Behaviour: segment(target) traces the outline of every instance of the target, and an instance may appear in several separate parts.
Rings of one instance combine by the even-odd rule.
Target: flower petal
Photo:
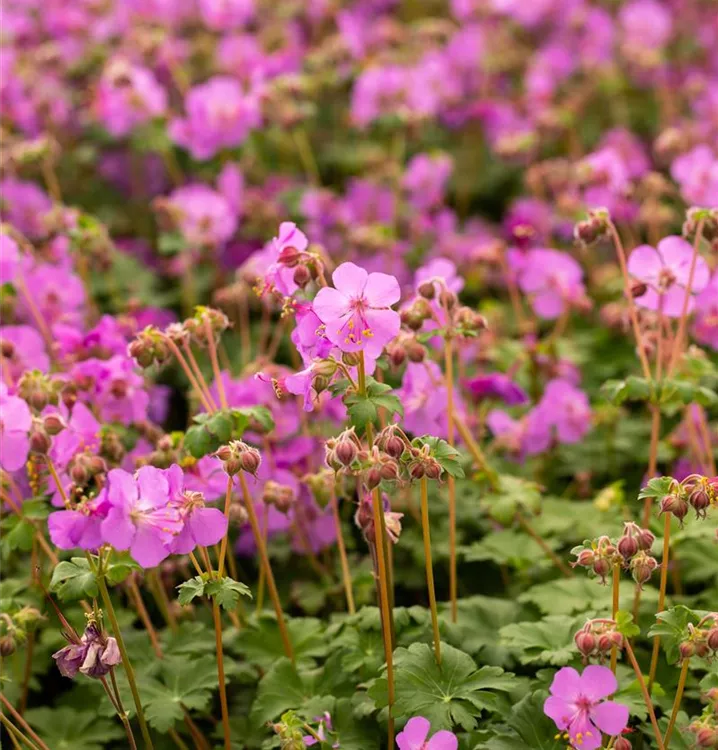
[[[349,297],[339,290],[328,287],[323,287],[317,294],[313,302],[314,311],[319,319],[328,327],[331,322],[335,321],[350,312],[350,302]]]
[[[141,503],[142,506],[151,507],[161,507],[167,504],[169,497],[169,484],[163,471],[153,466],[142,466],[137,473],[137,481]]]
[[[652,284],[656,285],[659,274],[663,267],[663,263],[658,251],[649,245],[642,245],[635,248],[629,257],[627,266],[629,274],[646,283]]]
[[[455,734],[446,730],[442,730],[433,735],[432,737],[426,745],[426,750],[457,750],[458,746],[458,740]]]
[[[401,294],[400,288],[397,279],[393,276],[388,274],[377,272],[372,272],[368,277],[364,291],[364,296],[369,306],[382,308],[389,307],[399,301]]]
[[[351,297],[359,297],[363,295],[367,283],[368,275],[367,271],[354,263],[346,262],[336,268],[332,275],[332,280],[334,287],[345,295]]]
[[[169,553],[165,545],[160,537],[156,535],[151,527],[139,527],[130,548],[130,553],[135,560],[144,568],[150,568],[154,567],[167,557]]]
[[[563,730],[567,728],[570,722],[573,712],[572,708],[564,699],[554,696],[550,696],[545,700],[543,708],[544,714],[553,720],[559,729]]]
[[[133,507],[136,503],[138,495],[137,484],[132,474],[121,469],[113,469],[108,474],[108,489],[107,498],[109,503],[116,507]]]
[[[580,693],[591,701],[597,701],[614,693],[618,688],[618,684],[615,676],[611,670],[607,667],[598,665],[589,665],[584,670],[580,678]]]
[[[581,686],[581,677],[577,671],[570,667],[564,667],[555,674],[549,691],[553,695],[563,699],[568,702],[572,701],[579,693]]]
[[[629,710],[627,706],[613,701],[606,701],[595,706],[590,710],[591,719],[601,731],[609,735],[617,735],[627,726],[629,715]]]
[[[414,717],[406,723],[403,731],[397,735],[396,739],[399,750],[421,750],[430,729],[430,723],[425,717]]]
[[[217,508],[197,508],[190,516],[187,522],[190,527],[193,538],[197,544],[205,546],[216,544],[224,537],[228,526],[227,519],[221,511]]]
[[[101,530],[103,540],[107,543],[111,544],[116,550],[125,550],[130,547],[137,531],[123,508],[114,507],[109,510],[107,517],[102,523]]]

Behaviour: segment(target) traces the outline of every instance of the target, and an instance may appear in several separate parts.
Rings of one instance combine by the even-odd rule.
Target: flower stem
[[[224,509],[224,515],[228,522],[227,530],[221,542],[218,566],[218,571],[220,579],[224,576],[224,569],[228,543],[229,531],[229,515],[233,489],[233,478],[228,476]]]
[[[250,494],[243,471],[239,471],[239,477],[245,505],[265,576],[267,588],[273,603],[286,656],[294,663],[294,653],[285,621],[281,604],[272,571],[266,546],[259,525],[253,501]]]
[[[1,691],[0,693],[0,701],[12,716],[17,723],[19,728],[25,731],[31,740],[42,750],[50,750],[49,746],[44,742],[30,726],[25,719],[21,716],[7,699]]]
[[[647,472],[649,480],[655,476],[657,469],[657,456],[661,422],[661,414],[659,406],[651,406],[651,416],[652,414],[650,444],[649,463]],[[644,502],[642,520],[642,524],[645,528],[649,522],[653,499],[648,496]]]
[[[660,581],[659,596],[657,608],[657,612],[662,612],[664,608],[670,552],[670,544],[671,514],[666,512],[664,520],[664,527],[663,550]],[[649,673],[648,690],[650,695],[655,677],[658,659],[660,642],[660,636],[656,635],[653,640],[653,646],[652,655]]]
[[[618,563],[613,566],[612,589],[612,619],[615,620],[619,607],[620,576],[621,572],[621,567]],[[614,645],[611,650],[610,661],[610,667],[613,673],[616,673],[618,647]]]
[[[332,509],[335,524],[339,554],[348,612],[351,615],[355,614],[356,610],[353,593],[351,574],[347,557],[339,508],[338,500],[336,492],[336,487],[332,483],[332,493],[330,502]]]
[[[228,408],[228,404],[224,385],[221,374],[214,333],[208,318],[205,317],[204,323],[205,333],[207,338],[209,354],[214,376],[215,382],[217,386],[221,407],[224,409]]]
[[[21,741],[32,750],[37,750],[38,746],[14,725],[9,720],[4,714],[0,712],[0,723],[2,723],[11,739],[14,748],[22,749]]]
[[[126,733],[130,750],[136,750],[137,746],[128,716],[122,702],[114,671],[114,669],[110,669],[110,675],[112,686],[112,692],[107,685],[105,678],[102,678],[102,683],[106,690],[108,696],[113,704],[122,723]]]
[[[688,673],[689,659],[684,659],[682,665],[671,715],[664,739],[664,746],[669,747],[670,741],[677,718],[680,707]]]
[[[441,667],[441,651],[439,625],[433,574],[428,499],[428,482],[425,476],[420,479],[421,501],[421,516],[427,584],[432,624],[435,655],[437,663]]]
[[[450,474],[447,479],[448,493],[449,525],[449,568],[450,588],[451,620],[455,623],[458,617],[457,584],[456,524],[456,490],[454,477]],[[447,431],[448,443],[453,448],[455,444],[454,401],[453,340],[448,336],[445,341],[444,353],[445,365],[445,377],[447,389]],[[437,660],[440,664],[440,655],[437,655]]]
[[[189,340],[185,339],[183,343],[183,349],[190,367],[193,371],[199,385],[202,389],[211,407],[212,412],[217,411],[217,405],[211,393],[209,386],[195,357]]]
[[[144,714],[135,678],[134,671],[129,658],[107,587],[104,576],[101,574],[97,576],[97,584],[117,642],[137,713],[141,732],[146,748],[152,750],[153,746]]]
[[[131,576],[127,584],[129,593],[145,629],[149,636],[154,653],[159,659],[163,659],[163,653],[155,630],[143,601],[140,591],[135,580]]]
[[[516,518],[521,526],[536,542],[557,567],[565,577],[569,578],[574,577],[574,573],[549,546],[546,542],[530,525],[521,513],[517,513]]]
[[[216,653],[221,710],[224,736],[224,744],[225,750],[231,750],[231,740],[228,709],[227,699],[223,656],[222,627],[219,605],[214,597],[212,604],[216,646]]]
[[[309,139],[305,130],[300,127],[296,127],[292,133],[294,142],[304,170],[307,177],[312,185],[316,187],[321,186],[321,176],[319,170]]]
[[[213,409],[197,379],[184,358],[180,350],[168,335],[164,339],[173,355],[185,374],[200,401],[207,412],[211,413]]]
[[[499,479],[497,473],[489,464],[483,452],[473,437],[470,430],[458,414],[454,413],[453,417],[455,425],[460,435],[478,468],[484,472],[491,488],[495,490],[499,488]]]
[[[659,749],[660,750],[665,750],[660,730],[658,726],[651,698],[649,694],[641,671],[632,648],[628,639],[624,638],[624,647],[636,675],[643,698],[649,714],[649,716]]]

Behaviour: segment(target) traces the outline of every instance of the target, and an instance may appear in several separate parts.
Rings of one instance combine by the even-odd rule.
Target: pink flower
[[[5,233],[0,233],[0,285],[8,283],[13,283],[19,269],[20,253],[17,243],[11,237]]]
[[[22,468],[26,462],[29,449],[29,439],[28,435],[32,422],[32,415],[26,402],[20,397],[8,395],[4,386],[0,392],[0,465],[5,471],[13,472]]]
[[[601,701],[617,690],[618,684],[615,676],[608,667],[594,665],[586,666],[581,676],[574,668],[565,667],[557,672],[550,688],[551,696],[547,698],[544,704],[544,713],[555,722],[559,730],[567,730],[572,747],[582,750],[595,750],[602,745],[601,731],[611,736],[620,734],[626,726],[629,715],[628,707],[612,701]]]
[[[101,527],[103,540],[119,550],[129,549],[132,556],[142,567],[149,568],[156,566],[169,554],[168,546],[182,529],[182,520],[179,510],[170,503],[170,487],[167,478],[162,470],[146,465],[133,475],[121,469],[114,469],[108,473],[107,498],[111,507]]]
[[[591,412],[587,395],[568,381],[561,379],[554,379],[547,384],[543,397],[534,411],[544,424],[555,429],[557,438],[561,443],[570,444],[579,442],[590,429]]]
[[[89,550],[98,548],[103,544],[102,524],[110,508],[107,498],[107,493],[103,491],[95,498],[82,503],[72,510],[62,510],[51,513],[48,518],[48,528],[51,540],[58,548],[68,550],[78,548]]]
[[[43,372],[48,372],[50,368],[50,361],[46,352],[45,343],[42,337],[35,328],[28,325],[9,325],[0,327],[0,340],[12,345],[12,352],[10,356],[5,356],[5,364],[12,379],[16,382],[26,370],[39,370]]]
[[[638,305],[650,310],[662,310],[667,317],[680,317],[684,305],[685,291],[688,282],[693,253],[693,247],[679,236],[669,236],[659,242],[657,249],[645,244],[634,249],[628,260],[628,271],[632,276],[648,285],[646,293],[636,299]],[[691,293],[701,292],[708,284],[710,272],[705,261],[699,256],[696,263]],[[688,306],[688,313],[692,312],[695,302],[691,294]]]
[[[294,258],[299,253],[305,253],[309,243],[305,234],[292,222],[281,222],[278,236],[272,239],[263,252],[270,262],[265,271],[265,289],[275,289],[284,296],[291,296],[299,288],[294,280],[295,266],[292,262],[286,263],[289,258]]]
[[[713,278],[700,294],[696,297],[695,304],[696,315],[693,330],[693,335],[699,342],[709,345],[714,349],[718,350],[718,273],[714,273]]]
[[[521,289],[530,296],[532,306],[537,315],[545,319],[556,319],[564,310],[566,305],[576,301],[585,295],[585,289],[582,282],[583,274],[581,266],[568,254],[553,249],[532,249],[523,257],[523,263],[518,275],[518,282]]]
[[[244,25],[251,19],[254,13],[254,0],[199,0],[199,12],[203,22],[211,30],[222,32]]]
[[[212,247],[222,244],[231,238],[238,226],[237,215],[230,202],[224,195],[201,183],[194,183],[179,188],[172,192],[168,199],[171,210],[176,213],[180,230],[185,239],[193,248]]]
[[[387,274],[375,272],[370,274],[355,264],[349,262],[338,266],[331,277],[335,288],[323,287],[314,298],[314,311],[325,326],[327,338],[343,351],[366,351],[372,356],[377,356],[398,333],[400,328],[400,315],[390,308],[400,299],[400,289],[396,278]]]
[[[690,204],[707,207],[718,205],[718,159],[712,150],[707,145],[699,145],[675,159],[671,166],[671,176],[679,185],[684,199]]]
[[[413,717],[408,721],[403,730],[397,735],[396,740],[399,750],[458,750],[458,740],[454,733],[444,730],[437,732],[427,741],[431,723],[425,717]]]

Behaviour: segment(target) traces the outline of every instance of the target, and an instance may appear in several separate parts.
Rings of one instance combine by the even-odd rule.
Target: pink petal
[[[16,432],[24,432],[29,431],[32,423],[32,416],[28,404],[20,397],[11,397],[4,399],[0,405],[0,411],[5,430]]]
[[[132,474],[121,469],[113,469],[108,474],[108,490],[107,497],[110,504],[117,507],[133,507],[136,503],[138,495],[137,484]]]
[[[330,287],[323,287],[317,294],[313,302],[314,311],[321,322],[327,325],[350,312],[350,300],[344,293]]]
[[[629,274],[646,283],[652,284],[656,285],[659,274],[663,267],[661,257],[656,249],[648,245],[642,245],[635,248],[629,257],[627,265]]]
[[[279,230],[278,241],[283,246],[288,246],[293,247],[302,252],[307,248],[308,244],[307,237],[296,226],[293,222],[281,222]]]
[[[618,688],[618,684],[615,676],[608,667],[597,665],[589,665],[584,670],[580,678],[580,693],[591,701],[597,701],[614,693]]]
[[[382,348],[396,337],[399,332],[401,324],[400,315],[396,312],[392,310],[383,310],[371,309],[366,311],[365,318],[372,342],[381,342]]]
[[[564,667],[555,674],[550,689],[551,694],[564,700],[570,702],[574,700],[581,690],[582,683],[581,677],[577,671],[570,667]]]
[[[154,567],[167,557],[169,553],[161,539],[156,535],[151,527],[139,527],[130,549],[130,553],[135,560],[144,568],[150,568]]]
[[[430,729],[430,722],[423,717],[414,717],[408,721],[402,732],[397,735],[396,739],[399,750],[421,750]]]
[[[685,297],[686,291],[684,287],[677,285],[673,285],[663,296],[662,308],[665,316],[672,318],[677,318],[681,316],[685,302]],[[690,314],[693,310],[695,305],[695,301],[692,294],[688,297],[687,314]]]
[[[169,484],[162,470],[152,466],[142,466],[137,473],[137,482],[139,489],[139,495],[143,506],[157,507],[161,507],[167,504],[169,497]]]
[[[116,550],[126,550],[130,547],[137,531],[123,508],[115,507],[111,508],[101,526],[101,532],[103,540],[107,543],[111,544]]]
[[[187,522],[190,528],[193,537],[196,543],[204,546],[216,544],[225,536],[228,526],[227,520],[223,513],[217,508],[197,508],[190,516]]]
[[[566,303],[562,297],[557,291],[547,290],[537,294],[532,298],[531,303],[534,310],[541,318],[551,320],[559,317],[563,311]]]
[[[364,296],[367,302],[370,307],[389,307],[399,301],[401,294],[400,288],[397,279],[391,275],[378,272],[372,272],[368,277],[364,291]]]
[[[332,280],[335,288],[347,296],[352,297],[359,297],[363,296],[369,275],[366,270],[350,262],[346,262],[337,267],[332,275]]]
[[[426,745],[426,750],[457,750],[458,746],[458,739],[454,733],[444,730],[443,730],[436,733],[429,741]]]
[[[569,728],[569,735],[572,747],[582,750],[596,750],[602,746],[602,739],[601,732],[587,717],[583,716],[578,720],[573,722]]]
[[[628,723],[629,713],[628,707],[622,704],[611,701],[607,701],[594,706],[591,710],[590,714],[593,721],[601,731],[609,735],[616,735],[623,731]]]
[[[549,696],[544,703],[543,708],[544,714],[553,720],[559,729],[563,730],[568,727],[573,711],[572,707],[564,700],[555,696]]]
[[[51,540],[55,546],[61,549],[73,549],[79,546],[79,541],[82,537],[88,518],[79,512],[65,510],[51,513],[48,518],[48,529]]]
[[[0,434],[0,465],[5,471],[12,472],[19,470],[24,466],[27,459],[29,448],[29,438],[25,434],[18,432],[2,431]]]
[[[665,265],[675,274],[678,285],[687,286],[693,254],[693,246],[682,238],[677,236],[669,236],[660,241],[657,248],[664,261]],[[700,292],[707,284],[710,276],[710,272],[703,258],[699,255],[696,262],[692,287],[693,291]]]

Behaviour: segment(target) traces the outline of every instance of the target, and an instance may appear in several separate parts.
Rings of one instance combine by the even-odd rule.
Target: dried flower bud
[[[268,480],[265,484],[263,495],[263,500],[266,504],[275,506],[280,512],[285,514],[290,510],[296,499],[295,494],[291,487],[286,485],[282,485],[272,480]]]

